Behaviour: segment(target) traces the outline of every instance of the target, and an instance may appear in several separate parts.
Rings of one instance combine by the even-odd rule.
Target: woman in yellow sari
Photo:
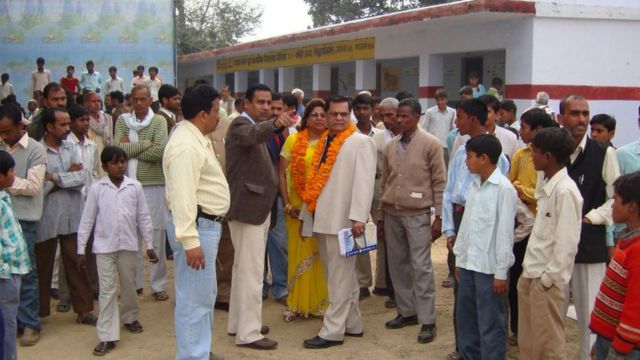
[[[282,149],[279,167],[280,191],[285,209],[287,223],[288,245],[288,288],[287,309],[283,315],[283,319],[288,322],[293,320],[297,317],[322,316],[328,305],[328,290],[319,255],[316,239],[312,237],[301,237],[300,227],[302,222],[298,218],[302,204],[301,195],[304,190],[306,176],[312,161],[315,146],[319,138],[326,128],[325,120],[324,101],[320,99],[312,99],[306,106],[301,122],[299,132],[288,136]]]

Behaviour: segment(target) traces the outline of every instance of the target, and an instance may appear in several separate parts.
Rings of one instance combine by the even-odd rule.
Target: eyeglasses
[[[325,117],[325,113],[311,112],[310,115],[312,117],[320,117],[324,118]]]
[[[339,117],[337,116],[345,117],[349,117],[350,115],[350,113],[348,112],[330,112],[327,114],[333,117]]]

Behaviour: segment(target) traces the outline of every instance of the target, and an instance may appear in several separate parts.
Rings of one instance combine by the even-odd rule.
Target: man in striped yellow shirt
[[[177,125],[165,149],[163,160],[167,200],[170,212],[170,220],[168,226],[169,237],[174,254],[175,288],[176,299],[175,316],[175,328],[177,344],[176,359],[210,359],[213,320],[213,312],[217,289],[216,284],[215,262],[221,233],[221,217],[225,215],[229,209],[230,199],[229,187],[219,162],[214,155],[211,142],[205,135],[215,130],[219,119],[220,100],[218,92],[209,85],[198,85],[185,91],[181,104],[185,120]]]

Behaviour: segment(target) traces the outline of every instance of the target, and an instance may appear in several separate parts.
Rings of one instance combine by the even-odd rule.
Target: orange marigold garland
[[[307,205],[307,210],[313,213],[316,207],[318,198],[328,179],[340,149],[348,137],[356,131],[356,126],[353,124],[349,124],[348,127],[338,134],[336,136],[331,143],[328,150],[325,162],[320,164],[321,157],[328,137],[328,130],[323,133],[319,139],[314,150],[313,160],[305,184],[305,190],[302,194],[302,199]]]
[[[300,198],[305,191],[305,158],[310,136],[308,129],[305,129],[297,134],[296,140],[292,149],[291,160],[291,176],[295,191]]]

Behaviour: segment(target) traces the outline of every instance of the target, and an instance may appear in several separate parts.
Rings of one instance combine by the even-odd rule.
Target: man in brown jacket
[[[384,326],[389,329],[396,329],[411,325],[423,324],[418,336],[418,343],[430,343],[435,337],[435,288],[433,268],[430,253],[431,242],[440,236],[441,227],[442,199],[446,178],[446,170],[440,141],[434,136],[419,129],[418,124],[421,112],[421,107],[418,101],[410,98],[400,102],[398,109],[398,118],[402,132],[401,136],[393,138],[385,147],[381,185],[382,193],[381,202],[385,215],[384,225],[388,264],[394,288],[398,314],[396,318],[387,322]],[[436,219],[431,227],[431,207],[435,207]]]
[[[292,120],[286,113],[271,121],[271,91],[267,85],[257,84],[248,88],[244,100],[245,112],[231,122],[225,141],[227,179],[230,185],[231,205],[226,217],[228,221],[235,253],[234,260],[228,326],[228,333],[236,336],[236,345],[263,350],[268,350],[277,348],[277,342],[264,337],[269,328],[262,326],[262,284],[267,236],[270,223],[270,214],[278,189],[278,178],[265,143],[269,139],[292,124]]]

